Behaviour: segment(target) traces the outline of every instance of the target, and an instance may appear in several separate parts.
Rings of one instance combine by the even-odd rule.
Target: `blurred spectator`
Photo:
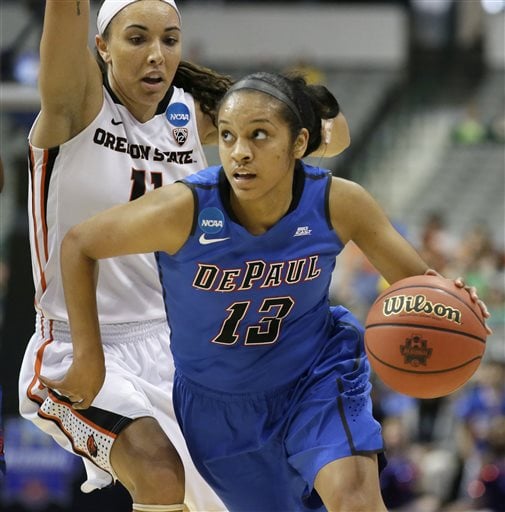
[[[488,434],[488,446],[483,456],[483,460],[478,479],[476,482],[476,489],[481,496],[475,496],[476,508],[481,509],[488,509],[494,511],[505,511],[505,414],[492,419]]]
[[[304,77],[308,84],[325,84],[327,80],[325,72],[314,64],[303,58],[300,58],[293,66],[285,70],[285,72],[290,73],[296,73],[301,75]]]
[[[459,245],[453,256],[452,267],[451,274],[465,275],[465,279],[468,284],[477,288],[482,299],[486,302],[490,286],[496,282],[497,272],[499,267],[498,254],[494,245],[491,234],[487,226],[482,223],[478,223],[471,227]]]
[[[443,274],[446,266],[454,254],[457,242],[454,236],[450,233],[446,227],[445,220],[442,214],[438,212],[430,212],[425,220],[420,236],[417,249],[421,256],[428,265]]]
[[[487,446],[489,429],[492,418],[505,414],[505,364],[497,361],[487,361],[480,366],[473,379],[461,392],[454,405],[455,414],[462,420],[461,424],[468,434],[476,450],[482,452]]]
[[[2,386],[0,384],[0,488],[1,490],[4,479],[6,470],[4,448],[4,438],[3,415]]]
[[[399,510],[407,506],[406,510],[412,510],[411,505],[418,496],[419,468],[410,455],[408,447],[411,441],[405,424],[399,416],[391,416],[384,420],[382,427],[388,464],[381,474],[380,479],[381,488],[385,504],[388,510]]]
[[[501,143],[505,143],[505,114],[502,113],[495,116],[491,121],[489,128],[489,133],[491,140]]]
[[[351,241],[346,246],[338,258],[333,280],[330,289],[330,300],[334,303],[342,304],[352,310],[357,317],[362,321],[364,320],[368,311],[378,294],[378,286],[380,277],[375,268],[369,261],[358,247]]]
[[[495,494],[500,492],[500,487],[503,483],[503,448],[504,440],[497,440],[505,413],[505,364],[497,361],[487,361],[482,364],[470,382],[455,397],[453,411],[458,420],[456,434],[458,441],[458,451],[462,466],[457,498],[446,510],[480,510],[501,511],[505,510],[505,501],[500,501],[501,505],[492,504]],[[490,501],[483,507],[478,502]]]
[[[486,128],[480,119],[476,104],[474,102],[470,102],[467,107],[464,118],[455,126],[453,133],[453,138],[455,142],[467,145],[480,143],[485,140],[487,133]]]

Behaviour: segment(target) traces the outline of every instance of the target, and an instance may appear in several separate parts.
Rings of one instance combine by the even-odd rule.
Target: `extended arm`
[[[330,209],[333,225],[340,238],[345,243],[352,239],[381,275],[391,284],[396,281],[409,276],[424,274],[428,267],[408,241],[404,239],[392,225],[383,210],[370,194],[357,184],[346,180],[333,178],[330,196]]]
[[[386,280],[390,284],[409,276],[426,274],[433,275],[438,273],[434,270],[429,268],[416,251],[406,239],[402,237],[392,225],[382,209],[372,196],[361,187],[355,183],[337,178],[333,178],[330,194],[330,208],[332,223],[336,232],[344,243],[353,240],[377,270]],[[466,286],[461,277],[454,280],[456,286],[466,289],[472,299],[480,308],[485,319],[490,315],[484,302],[480,300],[474,287]],[[492,333],[490,329],[486,326],[488,333]]]
[[[101,259],[130,254],[163,251],[174,253],[182,246],[189,235],[193,219],[193,199],[191,191],[183,184],[174,184],[156,190],[132,202],[114,207],[91,218],[71,229],[63,239],[61,251],[61,265],[64,289],[73,345],[73,362],[66,376],[60,382],[40,377],[43,383],[69,397],[76,408],[88,408],[102,386],[105,375],[104,356],[101,342],[96,299],[97,262]]]
[[[102,101],[102,82],[100,70],[91,52],[88,48],[89,0],[46,0],[43,31],[40,46],[39,90],[41,101],[41,115],[36,125],[33,140],[35,145],[41,147],[50,147],[63,143],[81,131],[98,114]]]

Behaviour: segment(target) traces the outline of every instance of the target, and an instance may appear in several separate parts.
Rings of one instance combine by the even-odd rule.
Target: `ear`
[[[98,51],[101,57],[104,61],[106,64],[110,63],[111,59],[110,55],[106,41],[99,35],[95,35],[95,44]]]
[[[309,137],[309,133],[306,128],[302,128],[297,136],[296,140],[295,140],[293,148],[294,152],[294,158],[298,159],[302,158],[305,153],[308,143]]]

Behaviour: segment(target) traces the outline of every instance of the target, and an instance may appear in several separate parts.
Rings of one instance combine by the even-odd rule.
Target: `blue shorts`
[[[370,394],[370,368],[364,352],[362,328],[352,314],[342,307],[332,309],[335,322],[333,335],[305,374],[292,385],[264,393],[245,394],[230,394],[213,391],[191,381],[176,372],[173,396],[177,416],[196,467],[221,498],[229,510],[256,512],[285,512],[325,510],[317,493],[313,488],[316,475],[323,466],[335,460],[353,455],[383,452],[383,442],[379,423],[373,418]]]

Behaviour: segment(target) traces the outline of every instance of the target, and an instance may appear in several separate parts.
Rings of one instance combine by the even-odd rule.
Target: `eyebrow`
[[[126,30],[134,28],[146,31],[150,30],[145,26],[138,24],[132,24],[125,27],[125,31]],[[180,27],[176,26],[172,26],[170,27],[166,27],[163,32],[174,31],[172,30],[181,31]]]
[[[260,119],[255,119],[250,121],[249,124],[258,123],[269,123],[267,124],[273,125],[274,123],[270,120],[266,118],[258,118]],[[220,120],[219,119],[218,124],[231,124],[231,121],[224,120]]]

